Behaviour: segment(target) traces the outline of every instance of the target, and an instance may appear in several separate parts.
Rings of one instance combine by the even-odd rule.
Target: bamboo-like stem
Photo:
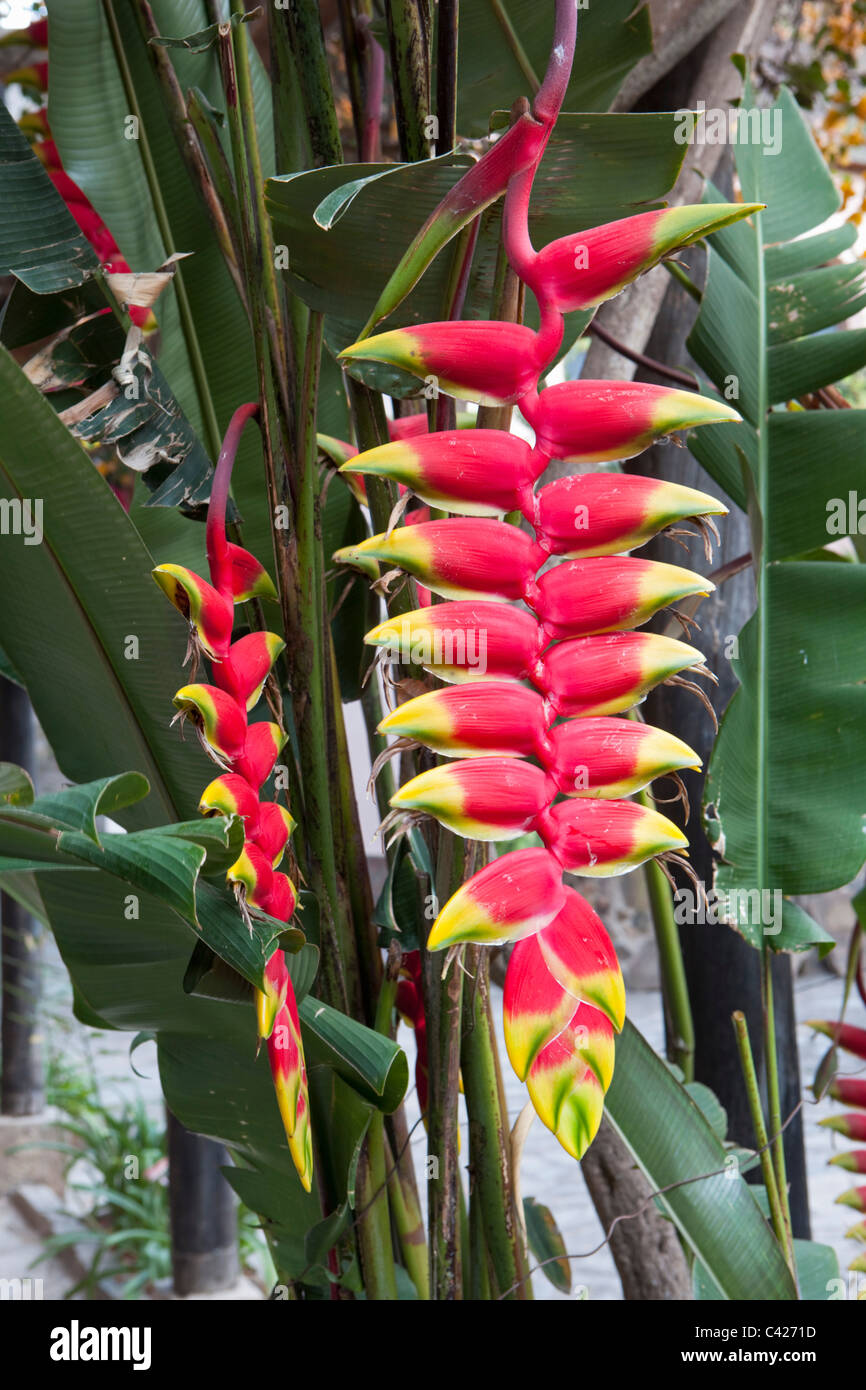
[[[357,1199],[361,1214],[356,1224],[356,1232],[366,1297],[372,1301],[396,1301],[398,1296],[391,1235],[384,1118],[378,1109],[373,1114],[358,1164]]]
[[[653,860],[644,865],[644,873],[659,958],[665,1012],[668,1060],[680,1067],[686,1082],[694,1080],[695,1040],[694,1025],[680,940],[674,917],[670,886],[658,864]],[[634,799],[651,808],[652,803],[643,793]]]
[[[323,328],[322,315],[312,313],[299,395],[297,455],[300,467],[296,522],[298,599],[293,701],[305,797],[303,827],[312,858],[311,871],[320,893],[323,932],[329,940],[323,941],[322,970],[328,984],[329,1000],[345,1010],[349,999],[345,971],[354,954],[343,916],[335,853],[328,761],[322,751],[328,748],[328,687],[330,660],[324,644],[326,605],[319,508],[318,450],[316,440],[316,403]]]
[[[137,121],[139,151],[166,259],[178,252],[175,243],[134,84],[111,0],[103,0],[103,8],[119,73],[130,113]],[[212,458],[216,459],[220,451],[221,437],[196,329],[185,285],[181,265],[176,265],[173,283],[177,298],[180,320],[202,417],[208,449]]]
[[[464,985],[461,1069],[468,1115],[472,1207],[478,1207],[494,1285],[493,1297],[512,1289],[511,1300],[532,1298],[522,1232],[513,1205],[510,1135],[490,1004],[489,953],[484,947],[467,947],[465,964],[468,977]]]
[[[764,1062],[767,1080],[768,1116],[773,1161],[782,1213],[785,1224],[787,1245],[793,1259],[793,1239],[782,1128],[782,1120],[772,975],[772,952],[765,945],[762,956],[762,989],[764,1048]]]
[[[431,1268],[431,1293],[434,1300],[451,1301],[462,1298],[462,1267],[460,1233],[457,1106],[460,1059],[460,1038],[463,974],[459,960],[452,960],[443,978],[443,956],[421,949],[424,968],[424,1002],[428,1042],[429,1092],[427,1113],[429,1182],[428,1193],[428,1234]],[[462,881],[464,858],[453,835],[440,833],[436,890],[438,902],[444,902]]]
[[[437,121],[436,155],[443,155],[453,149],[456,142],[457,72],[459,0],[439,0],[437,15],[436,111]]]
[[[421,0],[386,0],[385,8],[389,34],[392,76],[401,158],[408,162],[426,159],[429,155],[430,76],[429,63],[429,38],[426,7]]]
[[[742,1011],[736,1011],[732,1017],[743,1074],[747,1100],[755,1133],[765,1187],[768,1195],[772,1222],[775,1233],[796,1283],[796,1272],[792,1248],[781,1204],[775,1169],[770,1151],[761,1103],[758,1082],[746,1019]]]
[[[420,1300],[428,1301],[430,1297],[429,1264],[423,1217],[416,1190],[404,1181],[401,1166],[394,1162],[392,1151],[386,1135],[385,1140],[385,1158],[388,1175],[388,1196],[393,1220],[404,1264],[416,1288]]]
[[[313,166],[318,167],[342,162],[342,151],[319,8],[317,0],[292,0],[288,7],[279,9],[274,16],[274,22],[282,21],[287,33],[289,45],[294,56],[297,80],[306,118]]]
[[[180,153],[194,183],[198,188],[220,249],[242,304],[246,308],[246,292],[241,269],[241,255],[224,198],[220,194],[210,169],[195,125],[190,116],[172,63],[164,46],[151,41],[161,36],[149,0],[135,0],[140,27],[154,71],[164,94],[168,118]]]

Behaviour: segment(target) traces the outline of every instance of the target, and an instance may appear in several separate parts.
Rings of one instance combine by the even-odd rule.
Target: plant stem
[[[289,45],[294,57],[296,75],[305,114],[312,158],[314,167],[342,163],[342,150],[328,66],[319,7],[315,0],[290,0],[288,7],[279,9],[274,16],[275,25],[280,18],[288,34]]]
[[[242,304],[246,307],[246,294],[240,267],[240,250],[230,222],[225,200],[220,194],[210,170],[196,127],[190,116],[172,63],[164,46],[150,41],[161,36],[149,0],[136,0],[140,28],[156,75],[166,100],[166,109],[178,149],[193,180],[199,189],[218,244]]]
[[[436,112],[438,126],[436,142],[436,155],[443,155],[453,149],[456,142],[458,27],[459,0],[439,0],[437,16]]]
[[[457,1100],[460,1059],[460,1034],[463,973],[459,961],[452,961],[443,979],[443,956],[422,949],[424,972],[424,1002],[429,1053],[428,1158],[431,1170],[428,1192],[428,1233],[431,1268],[431,1293],[435,1300],[452,1301],[462,1298],[462,1269],[460,1242]],[[439,837],[436,892],[439,903],[445,901],[462,881],[464,856],[456,851],[455,837],[443,832]]]
[[[461,1069],[469,1121],[470,1173],[470,1230],[475,1210],[479,1210],[484,1246],[489,1255],[494,1297],[511,1288],[508,1299],[526,1299],[532,1297],[522,1236],[513,1205],[510,1134],[490,1004],[489,951],[476,945],[466,949],[467,980],[464,987]],[[475,1242],[482,1239],[476,1232]]]
[[[384,1125],[384,1116],[377,1110],[373,1114],[358,1164],[357,1199],[361,1214],[356,1226],[358,1244],[366,1296],[370,1301],[396,1301],[398,1297],[391,1236]]]
[[[417,1290],[419,1299],[429,1301],[430,1293],[428,1254],[422,1213],[414,1186],[404,1182],[400,1164],[395,1165],[391,1149],[386,1135],[385,1140],[385,1158],[388,1175],[388,1198],[404,1264]]]
[[[796,1283],[796,1274],[790,1237],[781,1206],[779,1190],[767,1136],[761,1104],[758,1082],[746,1019],[742,1011],[736,1011],[732,1017],[743,1074],[747,1099],[760,1155],[761,1168],[768,1197],[774,1230]]]
[[[166,259],[177,252],[168,216],[131,73],[111,0],[102,0],[114,54],[130,113],[137,121],[139,151]],[[181,268],[178,264],[175,269],[174,282],[179,314],[204,427],[208,450],[214,461],[219,454],[221,437],[199,342]]]
[[[408,163],[429,157],[429,138],[426,121],[430,113],[429,37],[426,22],[427,7],[418,0],[386,0],[385,6],[390,42],[391,67],[401,158]]]
[[[659,958],[665,1014],[668,1059],[680,1067],[687,1082],[694,1078],[695,1031],[681,944],[674,916],[670,885],[656,862],[652,860],[643,865]],[[635,801],[649,809],[655,804],[645,790],[635,796]],[[640,718],[632,713],[631,718]]]
[[[792,1240],[792,1229],[784,1149],[775,1022],[774,998],[772,976],[772,952],[766,947],[762,959],[762,990],[765,1064],[767,1082],[769,1126],[772,1143],[771,1149],[782,1211],[789,1246]]]

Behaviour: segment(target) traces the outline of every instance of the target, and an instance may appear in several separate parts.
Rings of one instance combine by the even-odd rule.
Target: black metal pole
[[[0,891],[0,959],[2,963],[2,1072],[0,1076],[0,1112],[7,1115],[24,1116],[40,1113],[44,1104],[43,1066],[38,1039],[40,925],[15,899]],[[0,761],[15,763],[32,773],[34,754],[33,720],[28,694],[23,688],[4,678],[0,678]]]
[[[215,1292],[229,1288],[237,1282],[239,1275],[236,1198],[220,1169],[230,1162],[225,1148],[214,1141],[189,1131],[167,1110],[170,1212],[174,1292],[180,1296]]]

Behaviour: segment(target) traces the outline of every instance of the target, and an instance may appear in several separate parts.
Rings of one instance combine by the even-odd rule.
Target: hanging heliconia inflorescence
[[[251,598],[277,598],[270,576],[252,554],[226,539],[226,510],[233,463],[243,425],[260,410],[258,404],[239,407],[230,422],[215,471],[207,519],[206,538],[210,583],[183,566],[163,563],[154,570],[155,581],[189,622],[191,653],[197,666],[200,654],[210,659],[213,683],[189,683],[173,697],[181,718],[190,718],[206,752],[222,771],[203,791],[198,808],[205,815],[236,815],[244,821],[243,851],[227,873],[245,917],[252,906],[285,923],[294,915],[297,893],[289,876],[278,869],[295,824],[289,812],[278,803],[259,799],[286,738],[280,724],[269,721],[248,722],[248,714],[258,702],[273,663],[285,645],[278,635],[257,630],[233,642],[234,604]],[[313,1163],[307,1082],[299,1019],[294,991],[283,951],[278,948],[265,966],[265,990],[256,992],[257,1036],[266,1042],[276,1095],[292,1158],[305,1190],[310,1191]]]
[[[509,322],[445,321],[389,331],[357,341],[340,355],[348,368],[369,360],[410,372],[458,398],[495,406],[516,404],[535,432],[534,447],[512,433],[484,428],[415,433],[349,459],[342,472],[390,478],[430,506],[459,515],[390,530],[337,553],[338,561],[364,567],[372,560],[401,568],[446,601],[389,619],[367,634],[367,642],[450,683],[399,705],[380,725],[380,732],[420,744],[453,761],[423,772],[398,790],[391,803],[397,815],[427,814],[465,838],[501,842],[536,832],[545,847],[508,851],[474,874],[441,909],[426,943],[431,951],[466,943],[514,943],[505,981],[505,1035],[508,1054],[540,1117],[571,1155],[581,1158],[597,1132],[626,1008],[622,976],[608,933],[588,903],[562,880],[565,873],[605,877],[623,873],[655,857],[680,856],[688,840],[670,819],[628,797],[659,777],[699,765],[698,755],[673,735],[621,717],[652,688],[690,668],[706,674],[699,650],[664,636],[634,631],[661,608],[714,587],[697,573],[627,555],[670,524],[694,518],[702,530],[727,508],[706,494],[658,480],[605,472],[569,477],[535,488],[551,458],[587,464],[630,458],[673,430],[741,418],[718,398],[653,385],[583,380],[538,389],[562,343],[565,313],[595,307],[673,251],[755,210],[753,205],[704,205],[651,211],[561,239],[537,254],[530,241],[528,218],[531,185],[567,86],[574,46],[575,6],[559,4],[551,65],[533,105],[532,129],[494,145],[490,177],[507,186],[503,242],[513,269],[539,301],[540,330]],[[489,198],[482,161],[467,177],[480,202]],[[533,532],[501,519],[517,510]],[[514,160],[503,178],[503,155]]]
[[[836,1154],[829,1160],[830,1164],[855,1175],[866,1176],[866,1078],[854,1075],[836,1075],[828,1087],[828,1095],[848,1108],[845,1113],[835,1113],[818,1122],[822,1126],[831,1129],[859,1146]],[[809,1020],[808,1025],[832,1040],[834,1046],[866,1062],[866,1029],[840,1021],[822,1020]],[[850,1207],[860,1214],[860,1219],[845,1232],[847,1237],[866,1246],[866,1183],[861,1181],[839,1193],[835,1200],[839,1204]],[[866,1274],[866,1255],[860,1253],[848,1266],[849,1270]],[[863,994],[862,965],[857,984]]]

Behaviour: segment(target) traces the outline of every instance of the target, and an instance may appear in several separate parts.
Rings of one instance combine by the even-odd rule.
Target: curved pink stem
[[[249,419],[258,416],[260,407],[257,401],[240,406],[234,413],[226,431],[214,474],[206,526],[206,548],[212,584],[222,596],[231,598],[233,593],[231,563],[226,534],[226,511],[233,466],[243,428]]]

